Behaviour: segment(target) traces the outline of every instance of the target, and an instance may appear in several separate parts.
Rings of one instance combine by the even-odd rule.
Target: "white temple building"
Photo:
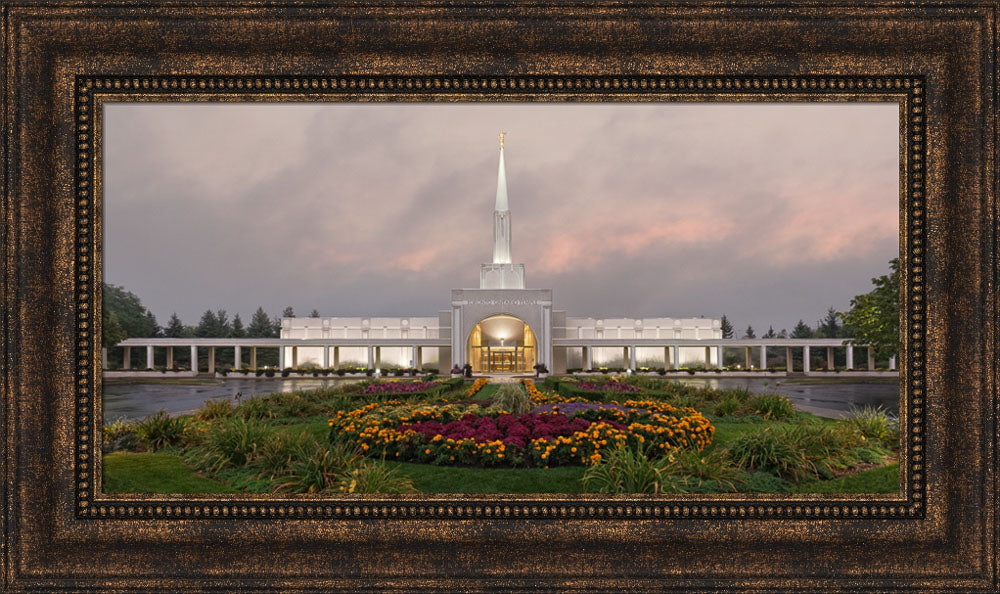
[[[722,339],[721,318],[675,317],[640,318],[624,316],[575,317],[555,308],[552,289],[526,288],[525,264],[514,263],[512,248],[512,216],[509,206],[503,142],[501,131],[494,217],[493,262],[481,264],[479,288],[452,289],[450,307],[430,316],[366,317],[297,317],[281,319],[281,365],[296,367],[308,364],[330,367],[353,365],[379,367],[435,367],[443,371],[470,363],[475,373],[529,373],[538,362],[557,373],[573,368],[622,367],[677,367],[691,361],[718,366],[720,349],[699,346],[696,341]],[[304,341],[294,347],[296,339]]]

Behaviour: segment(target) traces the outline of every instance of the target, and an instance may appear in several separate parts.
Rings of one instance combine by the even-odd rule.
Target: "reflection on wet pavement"
[[[162,409],[170,413],[192,411],[208,400],[232,399],[238,392],[245,398],[255,395],[322,388],[340,383],[362,381],[357,379],[285,378],[263,379],[228,378],[223,380],[208,380],[212,383],[188,385],[165,383],[109,383],[104,386],[103,408],[105,423],[116,419],[137,420]],[[788,396],[797,408],[825,417],[839,418],[853,407],[880,406],[893,414],[899,414],[899,385],[894,383],[823,383],[811,384],[785,383],[784,379],[742,378],[694,378],[673,380],[683,384],[724,389],[743,387],[754,393],[777,392]]]

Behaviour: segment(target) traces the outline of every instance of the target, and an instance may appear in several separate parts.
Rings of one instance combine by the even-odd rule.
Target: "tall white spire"
[[[506,133],[500,131],[500,150],[495,209],[497,211],[505,211],[509,210],[508,205],[507,188],[505,172],[503,145],[503,138]]]
[[[494,218],[494,240],[493,264],[511,264],[511,229],[504,161],[503,144],[505,134],[502,130],[499,134],[500,144],[500,151],[498,171],[498,177]]]
[[[499,132],[500,149],[496,198],[494,216],[494,240],[493,263],[481,265],[480,284],[480,289],[524,289],[524,264],[513,264],[511,256],[511,221],[508,200],[503,148],[505,132]]]

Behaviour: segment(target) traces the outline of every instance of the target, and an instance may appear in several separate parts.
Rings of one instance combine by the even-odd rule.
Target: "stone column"
[[[174,361],[174,346],[166,346],[166,354],[165,367],[169,369],[173,367]]]
[[[125,346],[127,347],[123,347],[123,361],[122,370],[130,370],[131,347]]]
[[[253,346],[255,347],[251,347],[250,356],[250,368],[256,371],[257,367],[257,347]]]
[[[792,351],[791,347],[786,347],[786,372],[793,372],[794,370]]]
[[[762,344],[760,347],[760,366],[762,370],[767,370],[767,346]]]
[[[803,346],[803,373],[810,373],[810,346],[806,345],[807,346]]]
[[[854,356],[853,345],[849,344],[846,347],[846,365],[849,370],[854,368]]]
[[[627,347],[623,347],[623,366],[628,368],[630,359],[629,352],[629,348]]]
[[[827,350],[827,368],[832,371],[835,367],[835,363],[834,356],[833,347],[827,347],[826,352]]]
[[[704,348],[705,354],[704,358],[705,360],[705,370],[711,368],[711,347],[707,346]]]
[[[198,353],[196,345],[191,345],[190,347],[191,369],[194,373],[198,374]]]
[[[723,349],[722,345],[719,345],[715,347],[716,349],[716,357],[717,361],[716,366],[719,370],[723,368]]]
[[[672,365],[675,370],[679,369],[680,360],[679,353],[679,345],[672,345]]]
[[[751,347],[747,346],[745,349],[745,368],[748,370],[752,368]]]
[[[420,348],[416,345],[411,345],[411,367],[419,369],[418,356],[418,350]]]
[[[896,370],[896,357],[895,355],[889,358],[889,368],[892,372]]]
[[[208,374],[215,374],[215,347],[210,345],[208,353]]]
[[[294,368],[298,368],[298,347],[293,345],[292,350],[292,365],[290,365]]]
[[[422,360],[422,346],[418,345],[414,347],[415,352],[414,367],[418,370],[422,369],[423,365]]]
[[[107,349],[108,348],[102,347],[101,351],[101,355],[102,369],[107,369]]]
[[[374,369],[375,365],[374,352],[374,348],[372,345],[368,345],[367,350],[367,362],[366,367],[369,369]]]
[[[868,359],[868,371],[875,371],[875,361],[874,354],[872,345],[867,347]]]
[[[329,368],[330,356],[330,345],[323,345],[322,349],[323,349],[322,367],[325,369]]]
[[[381,347],[376,345],[374,349],[375,359],[375,367],[381,369],[382,364],[381,355]]]
[[[636,345],[628,346],[629,353],[630,369],[634,372],[638,371],[637,370],[636,349]]]
[[[593,369],[593,359],[592,346],[586,346],[582,348],[584,348],[585,367],[588,371]]]
[[[146,369],[152,369],[154,365],[154,351],[152,345],[146,345]]]
[[[279,369],[283,370],[285,367],[286,352],[286,348],[283,344],[279,348]]]
[[[333,350],[333,365],[334,369],[339,368],[339,347],[334,345]]]
[[[669,369],[671,366],[670,347],[666,346],[664,348],[664,366],[663,364],[664,369]],[[659,330],[658,333],[659,335]]]
[[[234,369],[238,370],[242,368],[242,351],[240,345],[234,345]]]

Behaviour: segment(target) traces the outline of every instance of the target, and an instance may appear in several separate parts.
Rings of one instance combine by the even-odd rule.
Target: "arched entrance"
[[[469,336],[467,343],[467,360],[472,367],[474,373],[521,373],[532,372],[537,360],[537,345],[535,335],[527,323],[516,317],[504,313],[485,318],[475,325]]]

